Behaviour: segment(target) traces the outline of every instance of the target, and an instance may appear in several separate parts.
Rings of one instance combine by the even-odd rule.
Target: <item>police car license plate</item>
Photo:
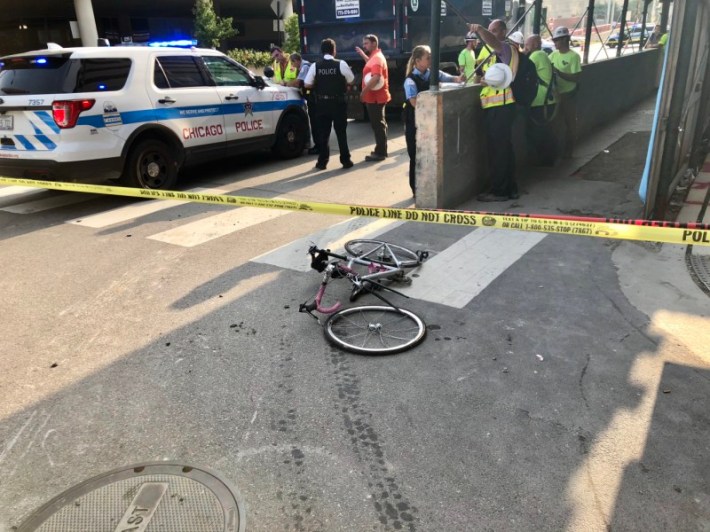
[[[13,130],[14,122],[14,117],[11,115],[0,115],[0,130],[4,130],[6,131]]]

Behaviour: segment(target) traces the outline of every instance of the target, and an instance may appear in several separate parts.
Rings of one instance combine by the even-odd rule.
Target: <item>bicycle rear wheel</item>
[[[360,258],[379,262],[400,267],[409,268],[418,266],[421,262],[419,255],[415,252],[404,247],[382,241],[362,239],[364,240],[352,240],[345,243],[344,247],[348,254]]]
[[[426,335],[426,328],[424,323],[417,315],[410,311],[387,306],[366,305],[343,309],[331,315],[324,325],[324,333],[327,340],[332,344],[342,349],[359,354],[374,355],[382,355],[398,353],[409,349],[421,343]]]

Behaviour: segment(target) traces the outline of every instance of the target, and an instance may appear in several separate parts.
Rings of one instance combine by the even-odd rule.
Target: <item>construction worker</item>
[[[559,95],[559,111],[564,122],[566,131],[563,140],[563,148],[562,157],[567,158],[572,158],[576,135],[576,107],[578,80],[582,69],[580,56],[570,49],[570,34],[568,28],[560,26],[553,31],[553,39],[556,49],[549,57],[557,77],[556,81]]]
[[[480,81],[483,86],[480,93],[481,103],[486,131],[491,191],[478,195],[478,200],[483,202],[506,201],[519,198],[515,178],[515,156],[512,143],[512,127],[516,111],[515,101],[509,80],[495,88],[486,82],[485,72],[495,64],[501,62],[510,67],[513,73],[517,71],[518,53],[510,43],[506,42],[506,23],[502,20],[498,19],[491,22],[487,29],[477,24],[471,25],[471,31],[477,33],[494,55],[482,65],[484,76]]]
[[[298,81],[299,69],[294,66],[291,62],[288,54],[284,53],[282,49],[278,47],[273,47],[271,50],[271,55],[274,62],[273,67],[274,73],[273,82],[281,85],[298,87]]]
[[[535,66],[539,82],[537,94],[528,110],[526,118],[526,133],[531,152],[537,156],[541,165],[553,166],[557,153],[557,140],[550,124],[555,114],[556,100],[556,88],[554,84],[552,64],[548,56],[541,48],[542,43],[539,35],[531,35],[526,39],[524,53],[528,56]]]
[[[478,40],[477,34],[470,32],[465,36],[466,47],[460,52],[458,58],[459,74],[463,77],[467,85],[474,84],[474,75],[477,64],[476,61],[476,54],[475,50]]]

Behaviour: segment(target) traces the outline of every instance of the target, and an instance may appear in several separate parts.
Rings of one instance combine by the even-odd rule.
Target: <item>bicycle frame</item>
[[[405,270],[402,266],[390,266],[374,259],[367,259],[358,257],[338,255],[327,250],[322,250],[312,246],[309,250],[312,260],[312,268],[323,272],[323,279],[312,304],[300,304],[299,312],[307,312],[317,319],[312,313],[314,310],[322,314],[333,314],[342,308],[342,303],[338,300],[331,306],[325,307],[321,304],[327,285],[336,272],[338,276],[346,277],[355,287],[365,287],[365,283],[370,283],[408,298],[405,294],[381,284],[377,280],[403,274]],[[360,275],[352,268],[355,264],[367,267],[369,273],[365,275]],[[393,308],[398,308],[382,296],[371,291],[374,295]],[[333,258],[338,260],[333,262],[327,262],[327,258]]]

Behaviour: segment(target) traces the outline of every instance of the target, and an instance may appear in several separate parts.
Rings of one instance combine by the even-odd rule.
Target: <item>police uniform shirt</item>
[[[418,90],[415,81],[408,76],[404,82],[405,99],[410,100],[418,95]],[[412,73],[416,76],[420,77],[423,81],[428,82],[431,74],[430,69],[428,69],[424,72],[419,71],[416,67],[414,67]],[[451,82],[456,82],[455,78],[456,77],[442,71],[439,71],[439,80],[444,83]]]
[[[348,84],[352,83],[354,80],[354,75],[348,64],[344,60],[339,60],[339,64],[340,72],[343,76]],[[307,74],[305,78],[305,85],[310,88],[314,86],[316,74],[316,62],[311,64]],[[325,60],[334,60],[335,58],[329,54],[325,54],[324,57]]]
[[[302,64],[297,79],[301,81],[306,82],[307,75],[310,69],[311,63],[305,60],[302,60]]]

